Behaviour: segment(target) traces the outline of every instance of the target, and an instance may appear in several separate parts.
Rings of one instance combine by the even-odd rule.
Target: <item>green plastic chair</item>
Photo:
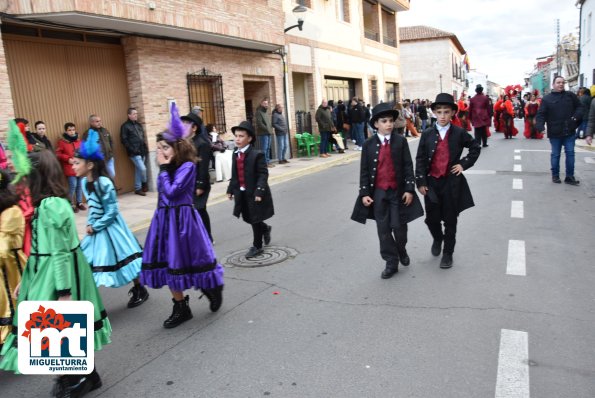
[[[299,157],[300,153],[305,154],[307,154],[309,158],[310,156],[310,150],[308,146],[306,144],[304,137],[300,134],[295,134],[295,136],[297,143],[297,156]]]
[[[311,153],[311,148],[313,148],[315,152],[315,153],[317,157],[319,153],[319,149],[318,151],[320,140],[317,144],[314,138],[310,133],[306,132],[305,131],[302,135],[308,148],[308,152]]]

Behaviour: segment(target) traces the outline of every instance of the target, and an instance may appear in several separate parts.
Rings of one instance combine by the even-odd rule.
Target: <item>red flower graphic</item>
[[[62,314],[58,314],[52,309],[46,309],[40,305],[37,312],[31,314],[30,320],[26,322],[26,329],[22,334],[23,337],[28,337],[31,342],[31,329],[36,328],[42,330],[49,328],[54,328],[60,330],[60,331],[71,326],[70,322],[64,320],[64,316]],[[44,350],[49,348],[49,338],[42,338],[42,345],[41,349]]]

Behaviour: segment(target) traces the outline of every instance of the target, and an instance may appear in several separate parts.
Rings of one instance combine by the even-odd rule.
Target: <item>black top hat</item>
[[[203,123],[202,119],[200,117],[195,114],[191,112],[185,116],[181,116],[180,120],[181,119],[183,121],[189,121],[196,125],[197,126],[201,126]]]
[[[447,93],[441,93],[436,96],[436,97],[435,101],[431,104],[431,109],[434,110],[437,105],[447,105],[451,107],[455,112],[458,111],[458,107],[455,102],[453,96]]]
[[[399,115],[399,111],[393,108],[393,103],[381,103],[377,105],[372,109],[372,116],[370,120],[370,125],[374,126],[374,124],[380,117],[385,116],[392,116],[395,121]]]
[[[475,89],[476,93],[483,92],[483,88],[484,89],[482,85],[481,84],[477,84]]]
[[[255,136],[255,134],[251,123],[247,121],[243,121],[237,126],[235,126],[231,128],[231,129],[234,134],[237,129],[238,129],[247,131],[250,136],[254,138]]]

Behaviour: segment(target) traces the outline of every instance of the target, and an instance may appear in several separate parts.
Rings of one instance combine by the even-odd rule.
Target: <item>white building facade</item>
[[[298,1],[284,0],[285,22],[287,27],[294,25],[299,17],[304,20],[302,31],[296,28],[286,31],[286,48],[288,67],[288,94],[291,110],[294,117],[299,112],[311,113],[312,118],[322,99],[334,100],[335,104],[340,100],[346,101],[350,98],[356,96],[373,105],[381,102],[394,101],[400,98],[401,71],[400,64],[400,51],[398,37],[398,13],[409,9],[409,0],[387,0],[372,2],[364,0],[304,0]],[[292,12],[298,4],[307,8],[305,12],[296,13]],[[294,128],[301,129],[294,124]]]
[[[579,63],[580,65],[578,82],[579,86],[584,86],[589,87],[595,83],[595,38],[593,34],[593,17],[595,13],[595,0],[578,0],[576,4],[580,7],[580,14]]]
[[[426,26],[412,26],[399,28],[402,77],[402,92],[403,98],[413,99],[417,98],[433,100],[438,93],[443,92],[450,93],[457,99],[462,92],[467,92],[469,85],[467,81],[467,73],[463,61],[465,51],[455,34]]]

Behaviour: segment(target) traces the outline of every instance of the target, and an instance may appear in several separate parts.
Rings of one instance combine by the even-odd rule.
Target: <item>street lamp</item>
[[[289,27],[285,28],[284,31],[286,33],[290,30],[297,27],[300,31],[302,31],[304,20],[300,15],[302,13],[306,12],[307,8],[302,5],[297,5],[292,11],[294,15],[297,19],[298,23]]]

